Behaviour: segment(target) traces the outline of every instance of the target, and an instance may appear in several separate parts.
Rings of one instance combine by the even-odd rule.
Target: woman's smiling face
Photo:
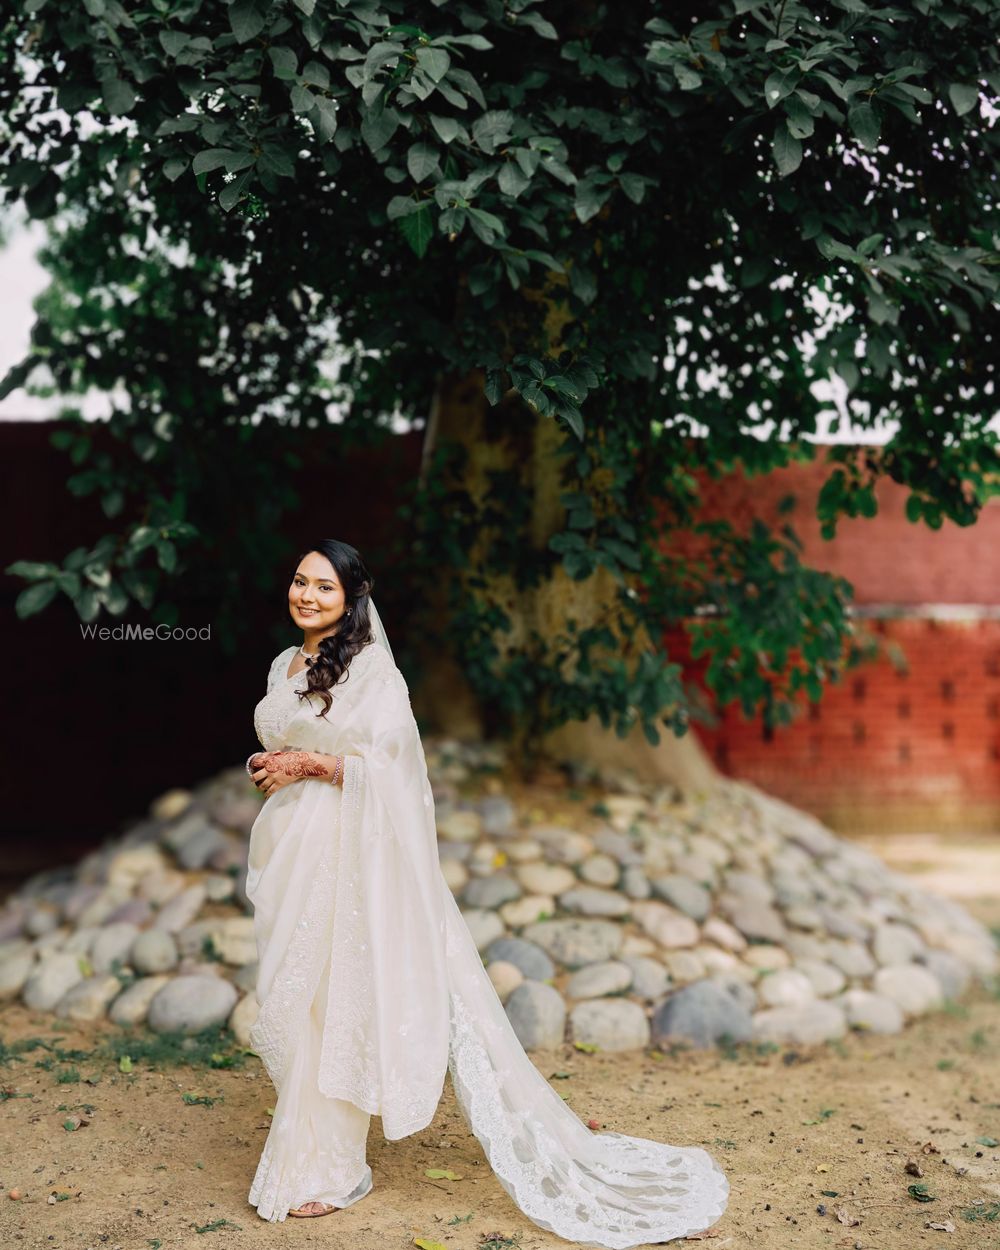
[[[328,633],[345,612],[345,593],[335,570],[329,560],[318,552],[309,552],[299,563],[288,591],[288,601],[292,620],[310,636],[321,637]]]

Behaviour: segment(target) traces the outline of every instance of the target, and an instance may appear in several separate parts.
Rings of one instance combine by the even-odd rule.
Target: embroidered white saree
[[[306,684],[306,671],[287,678],[296,647],[281,652],[271,665],[267,693],[255,710],[255,727],[264,750],[299,749],[346,755],[343,787],[308,777],[282,787],[265,801],[251,831],[247,894],[255,910],[260,1014],[249,1035],[278,1093],[272,1123],[248,1197],[262,1218],[280,1222],[295,1205],[316,1199],[342,1208],[364,1197],[373,1185],[365,1154],[370,1115],[381,1115],[384,1135],[394,1141],[430,1124],[449,1071],[459,1105],[499,1180],[522,1212],[540,1226],[584,1246],[620,1248],[666,1241],[711,1227],[725,1210],[730,1184],[715,1159],[701,1147],[677,1147],[615,1133],[591,1133],[538,1071],[518,1041],[439,866],[432,791],[405,681],[385,648],[372,642],[357,655],[331,692],[334,702],[324,717],[320,699],[295,697]]]

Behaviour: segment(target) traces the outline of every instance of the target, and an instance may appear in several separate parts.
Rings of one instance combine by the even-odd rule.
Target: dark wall
[[[270,594],[256,591],[248,574],[247,629],[233,656],[223,652],[215,629],[211,641],[101,641],[86,638],[71,603],[62,595],[40,614],[19,621],[13,603],[26,582],[5,574],[0,577],[3,600],[5,778],[0,847],[0,887],[42,866],[76,858],[143,813],[154,796],[175,785],[185,786],[243,760],[258,745],[252,723],[254,705],[263,696],[269,663],[278,650],[302,639],[286,610],[287,582],[279,571]],[[328,431],[290,430],[288,443],[303,459],[292,477],[302,505],[282,526],[295,550],[317,537],[337,537],[356,545],[369,560],[389,543],[400,485],[413,477],[420,458],[421,432],[393,437],[386,447],[341,450],[342,441]],[[59,561],[74,547],[92,542],[112,527],[94,498],[76,499],[64,485],[74,469],[66,454],[48,445],[54,422],[9,422],[0,424],[0,569],[19,559]],[[182,584],[170,596],[181,603],[179,625],[211,625],[213,604],[185,599]],[[154,624],[150,615],[132,603],[122,618],[99,617],[95,625]],[[392,637],[391,594],[375,597]],[[106,429],[94,441],[110,440]]]

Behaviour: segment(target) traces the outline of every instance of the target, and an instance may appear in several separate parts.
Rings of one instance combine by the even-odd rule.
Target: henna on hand
[[[268,755],[263,764],[264,769],[269,773],[278,773],[293,777],[307,777],[324,776],[326,771],[323,766],[313,760],[311,753],[304,751],[292,751],[290,752],[275,752]]]

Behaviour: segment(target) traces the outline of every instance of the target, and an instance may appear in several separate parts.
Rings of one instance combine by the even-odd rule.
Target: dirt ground
[[[728,1211],[704,1239],[711,1247],[826,1248],[957,1250],[1000,1247],[1000,995],[978,989],[961,1003],[916,1023],[898,1038],[853,1035],[828,1047],[736,1048],[730,1053],[681,1050],[627,1057],[580,1053],[571,1046],[532,1057],[544,1074],[564,1073],[553,1084],[583,1119],[596,1118],[602,1128],[710,1149],[726,1169],[732,1186]],[[10,1056],[18,1041],[38,1036],[64,1049],[90,1050],[116,1031],[105,1025],[53,1028],[54,1018],[11,1004],[0,1015],[0,1248],[25,1250],[321,1246],[389,1250],[425,1237],[453,1250],[506,1246],[550,1250],[570,1244],[538,1229],[518,1211],[493,1176],[456,1105],[449,1082],[433,1125],[415,1136],[387,1144],[374,1118],[368,1143],[375,1188],[360,1204],[318,1219],[261,1220],[246,1201],[275,1094],[257,1058],[250,1056],[241,1068],[153,1067],[139,1059],[127,1073],[112,1059],[63,1061],[42,1047]],[[980,855],[968,856],[956,867],[922,845],[892,853],[894,865],[922,877],[952,873],[948,889],[988,924],[1000,926],[1000,899],[975,896],[989,878]],[[451,1169],[460,1180],[427,1178],[426,1169]],[[59,1075],[76,1068],[80,1081],[59,1082]],[[70,1131],[65,1124],[74,1113],[85,1121]],[[962,857],[953,839],[945,856]]]

